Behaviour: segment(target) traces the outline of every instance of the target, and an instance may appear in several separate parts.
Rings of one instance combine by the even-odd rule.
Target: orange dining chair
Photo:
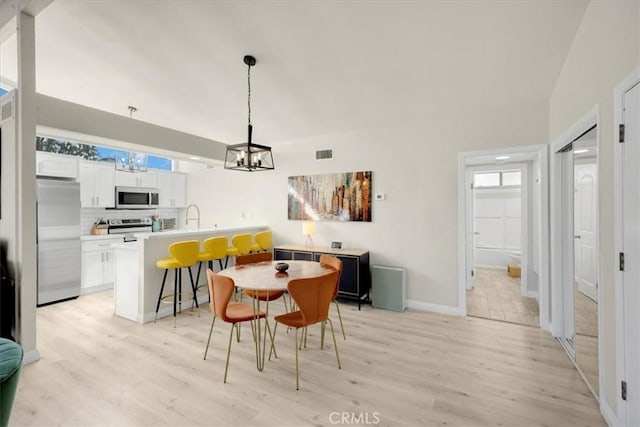
[[[339,289],[339,285],[341,274],[343,269],[343,265],[342,261],[338,258],[330,255],[322,254],[320,257],[319,261],[321,265],[330,267],[335,270],[339,273],[336,280],[335,287],[333,292],[332,301],[335,302],[336,307],[339,318],[341,329],[343,335],[343,339],[346,340],[346,335],[344,329],[338,302],[337,301],[337,294]]]
[[[209,348],[214,324],[217,316],[223,321],[231,324],[226,360],[224,378],[224,382],[226,383],[230,353],[234,327],[238,327],[241,322],[251,322],[254,340],[255,343],[256,337],[253,320],[265,318],[266,314],[260,311],[255,313],[252,305],[239,302],[230,302],[235,286],[233,280],[225,276],[215,274],[212,270],[207,269],[207,274],[209,290],[211,296],[210,303],[210,310],[213,315],[211,326],[204,355],[205,361]],[[272,350],[273,348],[273,338],[272,340]]]
[[[317,323],[321,323],[324,335],[324,325],[328,321],[330,325],[338,366],[341,370],[341,366],[332,322],[328,315],[334,289],[339,272],[335,271],[322,276],[291,280],[288,285],[288,290],[299,310],[280,315],[275,317],[276,325],[274,332],[274,340],[275,340],[278,322],[290,328],[295,328],[295,348],[296,370],[296,389],[299,390],[298,333],[298,329],[307,327]]]
[[[289,311],[286,300],[283,296],[285,292],[284,290],[280,291],[276,291],[254,290],[246,289],[242,291],[244,295],[250,298],[254,298],[261,301],[270,302],[282,297],[285,309],[285,313]],[[245,255],[238,255],[236,258],[236,266],[238,266],[255,263],[265,262],[269,262],[273,260],[273,256],[271,252],[259,252]],[[268,304],[265,312],[268,314]]]
[[[260,252],[244,255],[238,255],[236,258],[236,266],[238,266],[255,263],[265,262],[269,262],[273,260],[273,256],[271,252]],[[264,301],[272,301],[282,297],[285,291],[269,291],[251,290],[245,289],[243,292],[246,296]],[[285,311],[289,311],[285,300],[284,300]]]

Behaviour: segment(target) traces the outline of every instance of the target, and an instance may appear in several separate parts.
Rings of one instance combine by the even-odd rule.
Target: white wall
[[[600,206],[600,254],[599,258],[601,307],[603,313],[601,326],[604,354],[599,355],[602,359],[605,378],[601,394],[604,398],[604,403],[617,415],[616,349],[619,344],[615,342],[614,271],[613,152],[613,110],[612,103],[614,86],[640,64],[639,3],[635,1],[592,2],[588,6],[552,95],[550,105],[550,135],[554,139],[592,109],[595,105],[599,105],[600,117]]]
[[[217,168],[189,177],[187,202],[200,204],[204,225],[235,225],[242,222],[241,215],[244,211],[252,223],[269,225],[273,229],[275,243],[304,243],[301,222],[287,220],[287,176],[365,170],[373,170],[373,193],[387,193],[386,201],[373,201],[372,223],[346,223],[318,222],[314,243],[327,246],[333,239],[343,241],[345,246],[368,249],[371,253],[371,263],[406,267],[408,274],[408,301],[452,307],[458,306],[457,282],[457,224],[458,214],[457,191],[457,152],[489,148],[539,144],[547,141],[547,106],[541,105],[513,105],[509,111],[477,111],[475,115],[426,117],[423,123],[395,128],[384,128],[318,137],[274,145],[275,171],[252,173],[233,172]],[[314,161],[314,149],[334,148],[335,159],[331,161]],[[503,118],[499,127],[491,126],[497,115]],[[180,171],[193,170],[182,164]]]

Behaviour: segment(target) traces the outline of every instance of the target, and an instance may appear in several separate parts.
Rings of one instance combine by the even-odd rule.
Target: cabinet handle
[[[94,206],[95,204],[95,198],[96,197],[92,196],[91,205]]]
[[[105,253],[106,259],[107,263],[109,260],[109,252],[107,252]]]
[[[96,199],[96,205],[99,205],[99,196],[97,196]]]
[[[101,262],[104,262],[105,261],[104,257],[105,253],[103,251],[101,254]]]

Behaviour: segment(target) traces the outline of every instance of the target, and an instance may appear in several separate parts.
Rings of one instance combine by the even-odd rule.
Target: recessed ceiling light
[[[194,156],[190,156],[190,159],[195,160],[200,160],[200,157]]]
[[[588,149],[578,149],[580,150],[576,150],[575,149],[574,154],[580,154],[585,153],[591,151]]]
[[[505,160],[510,158],[510,156],[499,156],[494,159],[496,160]]]

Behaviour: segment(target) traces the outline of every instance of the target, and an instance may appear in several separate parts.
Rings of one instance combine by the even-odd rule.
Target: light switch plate
[[[386,194],[384,193],[378,193],[376,194],[375,195],[375,200],[385,200],[386,198]]]

